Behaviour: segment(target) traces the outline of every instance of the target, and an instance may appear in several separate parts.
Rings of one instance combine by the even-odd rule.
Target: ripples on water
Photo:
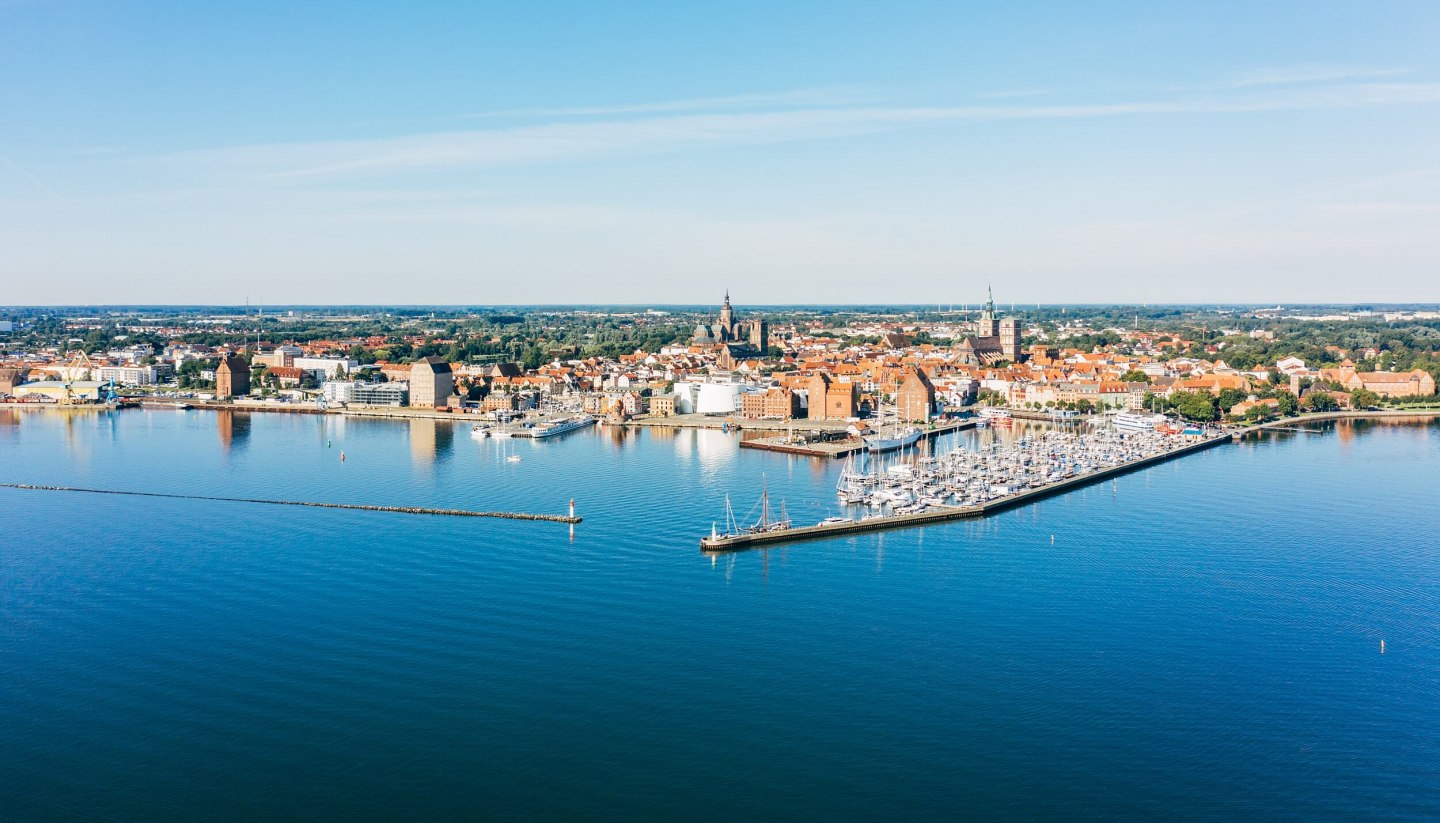
[[[570,540],[566,526],[0,489],[6,533],[0,546],[0,793],[12,817],[488,816],[752,818],[997,817],[1207,818],[1438,817],[1440,622],[1434,526],[1440,476],[1440,426],[1351,423],[1318,435],[1283,435],[1222,447],[978,521],[844,538],[710,559],[697,551],[729,492],[743,513],[764,481],[800,523],[834,514],[837,464],[736,449],[734,436],[712,431],[586,431],[548,442],[472,440],[463,425],[264,414],[133,412],[88,416],[0,411],[0,481],[344,502],[560,512],[572,496],[585,519]],[[947,437],[939,450],[995,433]]]

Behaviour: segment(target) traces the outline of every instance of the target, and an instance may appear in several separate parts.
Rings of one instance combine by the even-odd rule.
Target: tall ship
[[[876,453],[891,451],[909,446],[917,442],[921,437],[923,433],[920,429],[912,426],[885,434],[877,433],[863,437],[869,452]]]
[[[751,525],[741,526],[735,515],[728,493],[726,496],[725,515],[726,532],[722,534],[718,530],[718,524],[712,524],[711,540],[787,530],[791,527],[791,521],[785,509],[785,502],[781,500],[778,518],[772,517],[766,483],[762,474],[762,490],[760,499],[756,506],[758,510],[758,519]]]
[[[556,436],[580,429],[594,424],[598,420],[594,416],[586,414],[581,414],[539,424],[530,429],[529,436],[535,439],[542,439]]]

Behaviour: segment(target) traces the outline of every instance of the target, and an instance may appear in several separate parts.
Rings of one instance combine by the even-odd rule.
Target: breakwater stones
[[[306,507],[387,512],[424,515],[496,518],[518,520],[541,521],[575,524],[582,522],[582,518],[575,516],[513,512],[481,511],[419,507],[350,504],[196,495],[58,486],[9,483],[0,483],[0,487],[28,490],[55,491],[214,501],[274,505],[302,506]]]

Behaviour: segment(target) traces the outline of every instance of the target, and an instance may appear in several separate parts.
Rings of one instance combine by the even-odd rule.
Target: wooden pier
[[[918,513],[875,517],[847,522],[799,527],[741,535],[703,537],[700,542],[701,551],[708,553],[725,553],[802,540],[826,538],[897,528],[918,526],[951,520],[983,517],[1017,506],[1220,445],[1237,441],[1254,429],[1244,429],[1187,444],[1166,452],[1004,496],[977,505],[937,507]]]

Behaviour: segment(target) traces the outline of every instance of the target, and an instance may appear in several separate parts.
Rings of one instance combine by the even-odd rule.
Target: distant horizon
[[[0,310],[102,310],[136,312],[140,311],[237,310],[258,314],[262,310],[292,311],[303,310],[365,310],[376,311],[392,309],[416,311],[433,310],[534,309],[567,310],[601,309],[656,310],[668,309],[689,310],[705,310],[720,305],[716,303],[639,303],[617,302],[591,303],[367,303],[212,304],[193,303],[0,304]],[[1052,308],[1100,308],[1275,309],[1341,309],[1353,311],[1385,309],[1440,310],[1440,302],[1411,301],[1391,302],[1360,301],[1356,302],[1163,302],[1145,303],[1104,301],[1092,302],[996,302],[997,308],[1006,312],[1013,306],[1017,313],[1025,307]],[[945,311],[979,311],[984,301],[965,304],[907,302],[885,303],[746,303],[732,299],[737,310],[748,308],[764,310],[807,309],[880,309],[931,310],[939,306]]]

